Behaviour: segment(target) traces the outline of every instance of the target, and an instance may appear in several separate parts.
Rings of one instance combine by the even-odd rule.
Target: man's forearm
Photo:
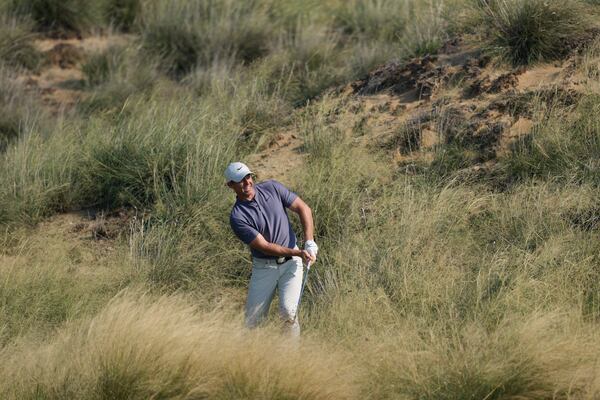
[[[311,209],[309,207],[305,207],[300,210],[299,215],[300,221],[304,231],[304,240],[314,240],[314,226]]]
[[[269,243],[265,252],[264,250],[263,253],[273,256],[285,257],[289,256],[294,257],[294,256],[301,257],[302,255],[302,250],[296,249],[291,249],[288,247],[284,247],[274,243]]]
[[[291,204],[290,209],[298,215],[303,228],[305,242],[307,240],[314,240],[314,226],[313,222],[312,211],[310,208],[301,198],[297,197],[295,201]]]
[[[273,243],[266,242],[259,247],[254,247],[263,253],[268,255],[281,257],[294,256],[301,256],[302,254],[301,250],[297,249],[293,249],[289,248]]]

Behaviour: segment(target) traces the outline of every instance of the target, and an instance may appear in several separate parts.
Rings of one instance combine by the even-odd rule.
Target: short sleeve
[[[258,236],[259,232],[255,229],[246,223],[237,218],[230,217],[230,224],[232,229],[238,238],[243,242],[248,245]]]
[[[274,190],[279,196],[281,200],[283,205],[288,209],[294,201],[298,196],[282,184],[274,180],[271,181]]]

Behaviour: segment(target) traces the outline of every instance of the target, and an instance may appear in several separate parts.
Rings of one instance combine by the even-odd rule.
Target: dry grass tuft
[[[585,10],[579,0],[562,1],[554,0],[479,0],[483,23],[487,30],[490,50],[515,65],[528,64],[543,60],[553,60],[565,55],[569,48],[569,44],[578,38],[589,25]]]
[[[267,332],[244,332],[240,326],[217,314],[200,314],[189,302],[178,296],[162,297],[153,300],[150,296],[126,292],[111,301],[105,309],[89,321],[68,326],[53,340],[43,345],[20,344],[6,348],[2,351],[3,364],[0,368],[0,392],[5,399],[61,398],[112,399],[137,399],[158,398],[181,399],[211,398],[216,399],[293,399],[338,399],[351,398],[355,392],[346,368],[340,368],[341,360],[337,355],[306,343],[293,343]]]

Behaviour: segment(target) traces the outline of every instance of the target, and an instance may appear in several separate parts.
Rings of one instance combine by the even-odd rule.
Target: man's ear
[[[227,182],[224,184],[230,188],[232,187],[232,182],[230,181],[228,182]]]

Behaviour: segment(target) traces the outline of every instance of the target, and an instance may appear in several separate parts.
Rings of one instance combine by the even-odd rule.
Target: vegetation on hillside
[[[516,65],[530,63],[543,60],[551,60],[564,56],[581,36],[590,23],[584,5],[578,1],[568,1],[564,2],[540,0],[480,0],[481,23],[489,27],[487,34],[490,50]]]
[[[4,399],[291,398],[316,399],[493,399],[598,398],[600,292],[598,199],[600,183],[600,98],[593,90],[599,78],[599,42],[589,40],[590,13],[598,12],[593,2],[546,0],[498,1],[339,0],[299,2],[289,0],[101,1],[90,7],[86,1],[7,1],[1,3],[4,24],[0,29],[0,346],[0,397]],[[456,32],[480,39],[497,63],[522,64],[564,58],[566,49],[578,48],[580,56],[572,67],[584,75],[589,91],[562,102],[559,94],[514,100],[530,114],[533,127],[498,158],[482,157],[472,143],[447,138],[436,145],[433,159],[411,169],[392,163],[382,147],[364,148],[334,124],[349,104],[335,87],[352,81],[380,64],[435,52]],[[274,321],[256,332],[243,331],[240,317],[249,271],[248,251],[231,234],[227,217],[233,198],[223,183],[223,167],[263,148],[277,130],[292,129],[302,140],[307,162],[285,182],[313,208],[320,252],[302,304],[303,341],[292,345],[277,334]],[[74,108],[50,117],[17,77],[23,67],[35,70],[43,61],[30,44],[35,34],[86,35],[95,30],[128,32],[132,41],[87,56],[82,64],[84,97]],[[65,242],[77,227],[45,233],[47,218],[73,209],[101,216],[120,212],[130,216],[117,237],[81,244]],[[398,132],[400,145],[411,150],[421,140],[405,127]],[[491,160],[495,166],[483,172],[470,167]]]
[[[36,51],[32,44],[35,35],[31,30],[31,23],[26,19],[22,19],[11,17],[3,14],[0,18],[0,59],[4,65],[11,67],[24,68],[32,70],[36,70],[40,65],[42,58],[38,51]]]

